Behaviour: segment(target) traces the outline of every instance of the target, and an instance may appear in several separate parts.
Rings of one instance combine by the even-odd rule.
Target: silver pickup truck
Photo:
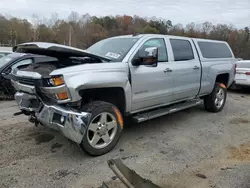
[[[129,116],[136,122],[141,122],[201,104],[204,100],[205,109],[211,112],[218,112],[222,110],[226,102],[227,88],[233,82],[235,74],[235,58],[227,42],[173,36],[148,34],[146,35],[130,35],[114,37],[102,40],[85,50],[49,43],[27,43],[18,45],[13,50],[17,52],[30,53],[53,57],[51,61],[33,63],[12,71],[12,83],[16,90],[15,98],[22,112],[30,117],[29,121],[40,124],[57,130],[70,139],[79,144],[82,149],[89,154],[95,156],[104,154],[110,151],[117,143],[124,127],[124,117]]]

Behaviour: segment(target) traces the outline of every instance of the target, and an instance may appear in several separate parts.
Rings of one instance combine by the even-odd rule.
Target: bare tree
[[[192,22],[184,26],[180,24],[173,24],[169,19],[159,19],[155,17],[149,19],[137,16],[132,17],[128,15],[107,16],[101,17],[91,16],[88,14],[80,15],[76,12],[72,11],[66,19],[59,19],[58,14],[54,13],[48,18],[39,17],[38,15],[33,14],[31,22],[27,20],[13,17],[10,15],[4,16],[0,14],[0,44],[12,44],[30,41],[44,41],[60,43],[82,48],[86,48],[99,40],[112,36],[136,33],[155,33],[194,37],[214,39],[227,41],[234,51],[236,57],[250,58],[250,31],[248,26],[241,29],[236,28],[232,25],[224,24],[214,24],[208,21],[201,24],[199,24]]]
[[[38,15],[37,14],[33,14],[32,17],[33,31],[33,41],[36,41],[37,39],[37,37],[39,34],[37,29],[38,27],[42,22]]]

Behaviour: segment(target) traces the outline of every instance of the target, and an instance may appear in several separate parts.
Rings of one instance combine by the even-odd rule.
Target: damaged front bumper
[[[52,105],[46,104],[38,99],[35,95],[33,95],[21,92],[17,92],[15,95],[15,99],[19,106],[20,110],[27,112],[35,116],[36,120],[43,125],[48,127],[59,131],[65,136],[71,140],[77,143],[81,143],[81,142],[89,124],[90,119],[92,114],[85,112],[80,112],[74,109],[64,106],[56,105]]]

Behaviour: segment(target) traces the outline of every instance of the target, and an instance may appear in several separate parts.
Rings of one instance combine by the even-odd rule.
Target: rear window
[[[198,42],[199,47],[201,51],[203,57],[206,58],[232,58],[232,54],[227,44],[226,43],[208,42]]]
[[[174,56],[174,60],[177,61],[185,61],[194,59],[194,55],[193,52],[192,47],[189,41],[181,39],[170,39],[170,42],[173,50]]]

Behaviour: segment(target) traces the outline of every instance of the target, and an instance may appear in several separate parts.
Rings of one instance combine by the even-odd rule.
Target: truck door
[[[148,39],[145,39],[141,44],[135,51],[131,59],[129,64],[131,73],[132,93],[132,111],[138,111],[146,108],[150,108],[167,103],[172,100],[173,94],[172,90],[173,82],[172,78],[165,73],[166,67],[167,69],[168,55],[165,40],[164,38],[152,38]],[[158,65],[155,67],[142,65],[138,66],[133,66],[131,62],[137,55],[138,50],[142,48],[146,48],[148,47],[158,47]]]
[[[174,89],[173,87],[174,96],[174,100],[176,101],[185,99],[194,98],[198,93],[200,88],[201,70],[201,66],[199,58],[194,45],[191,39],[187,38],[175,37],[169,37],[169,40],[170,44],[173,54],[171,61],[172,61],[172,70],[171,74],[173,79]]]

